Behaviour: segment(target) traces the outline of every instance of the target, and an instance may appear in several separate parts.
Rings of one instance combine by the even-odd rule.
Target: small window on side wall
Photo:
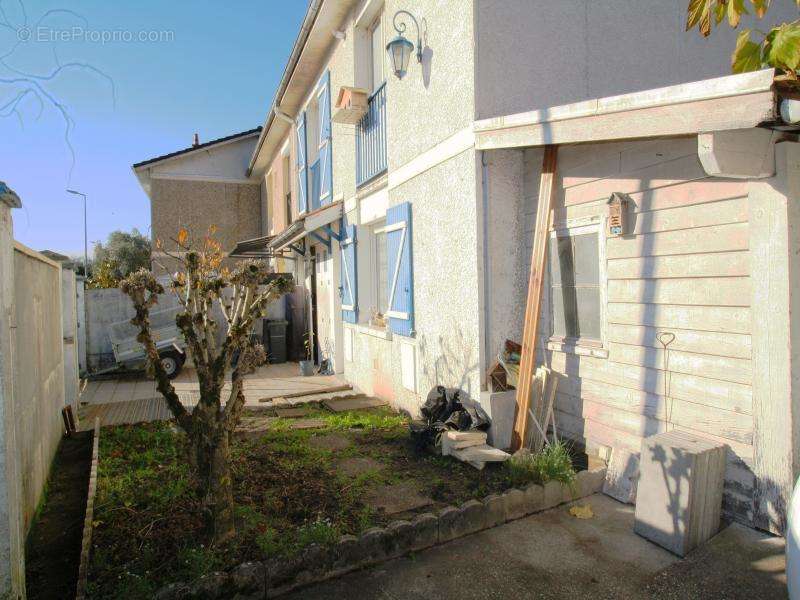
[[[583,228],[576,230],[559,230],[550,235],[549,254],[550,283],[553,339],[568,344],[598,346],[602,345],[602,305],[599,234],[597,228],[587,231]]]

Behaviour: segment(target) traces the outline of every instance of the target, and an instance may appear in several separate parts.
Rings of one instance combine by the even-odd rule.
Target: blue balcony
[[[386,104],[386,85],[385,83],[369,98],[367,111],[356,126],[356,183],[359,187],[385,172],[387,168]]]

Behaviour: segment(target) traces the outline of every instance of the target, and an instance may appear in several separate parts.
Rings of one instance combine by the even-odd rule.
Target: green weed
[[[511,458],[504,463],[506,475],[512,486],[521,486],[532,482],[543,483],[550,481],[558,481],[569,486],[574,485],[576,477],[572,464],[569,446],[564,441],[559,441],[553,444],[546,445],[538,454],[517,456]]]

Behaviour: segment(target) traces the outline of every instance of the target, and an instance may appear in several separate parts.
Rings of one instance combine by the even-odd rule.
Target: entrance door
[[[317,322],[318,326],[317,333],[317,357],[321,365],[323,360],[327,359],[331,368],[333,368],[335,345],[335,336],[333,314],[334,305],[333,268],[333,263],[331,254],[325,246],[317,245],[315,253],[316,257],[315,266],[316,270]]]

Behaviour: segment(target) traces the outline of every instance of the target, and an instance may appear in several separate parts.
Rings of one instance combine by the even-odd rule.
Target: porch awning
[[[274,236],[267,247],[273,252],[276,252],[303,238],[307,233],[304,228],[304,219],[299,219],[291,224],[282,232]]]
[[[322,207],[304,215],[304,217],[292,223],[286,230],[275,236],[268,247],[271,251],[276,252],[301,240],[309,234],[314,233],[321,228],[327,226],[341,218],[343,214],[343,202],[341,200]]]
[[[275,236],[262,236],[255,238],[237,242],[236,246],[229,254],[230,257],[237,258],[272,258],[273,253],[267,250],[267,246]]]
[[[777,120],[774,86],[774,68],[759,71],[722,77],[604,98],[600,98],[528,112],[480,120],[474,123],[475,147],[479,150],[607,141],[626,139],[695,134],[704,132],[754,128]]]

